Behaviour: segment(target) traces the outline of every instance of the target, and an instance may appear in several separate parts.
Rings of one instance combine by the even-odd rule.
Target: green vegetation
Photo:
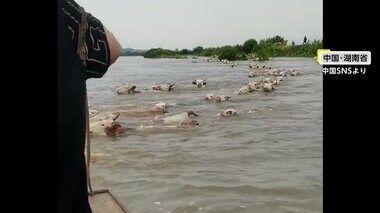
[[[237,60],[245,60],[250,59],[267,60],[271,57],[314,57],[318,49],[322,49],[323,45],[321,40],[315,40],[311,42],[305,38],[303,45],[295,45],[294,41],[289,45],[287,44],[287,40],[280,36],[276,35],[274,37],[263,39],[258,42],[254,39],[250,39],[246,41],[241,45],[229,46],[206,48],[199,46],[191,50],[187,49],[177,50],[175,51],[159,48],[150,49],[143,54],[145,58],[185,58],[188,56],[204,56],[208,57],[213,56],[217,56],[220,60],[225,59],[232,61]]]
[[[178,59],[182,58],[186,58],[186,51],[180,50],[182,51],[174,51],[166,49],[158,48],[154,48],[145,52],[144,55],[145,58],[174,58]]]
[[[254,39],[250,39],[244,42],[242,50],[247,54],[251,53],[256,47],[258,44],[256,40]]]

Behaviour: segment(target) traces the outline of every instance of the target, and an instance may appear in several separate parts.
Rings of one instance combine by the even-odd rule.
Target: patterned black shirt
[[[99,78],[103,76],[107,71],[110,64],[110,52],[103,24],[96,18],[89,13],[85,13],[87,14],[88,25],[86,33],[86,39],[85,46],[87,50],[88,54],[86,61],[86,72],[87,78]],[[65,15],[65,23],[67,23],[66,30],[70,31],[72,35],[72,40],[74,41],[74,45],[78,45],[79,24],[80,26],[82,14],[81,16],[80,6],[72,0],[64,0],[64,4],[61,8],[61,12]]]

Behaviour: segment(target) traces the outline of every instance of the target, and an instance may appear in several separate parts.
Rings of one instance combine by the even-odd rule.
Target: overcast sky
[[[302,43],[304,35],[309,39],[322,39],[322,0],[75,0],[89,12],[102,21],[105,26],[114,34],[123,46],[139,49],[146,49],[157,47],[172,49],[191,49],[197,46],[211,47],[240,44],[250,38],[260,39],[277,35],[283,36],[290,44],[293,40],[297,44]]]

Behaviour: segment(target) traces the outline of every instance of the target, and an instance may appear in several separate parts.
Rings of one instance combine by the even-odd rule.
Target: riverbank
[[[242,60],[259,60],[257,61],[269,60],[269,58],[278,57],[315,57],[317,50],[323,48],[323,44],[321,40],[307,41],[307,40],[302,44],[297,45],[293,42],[289,45],[287,40],[279,36],[274,36],[274,37],[261,40],[258,42],[254,39],[250,39],[246,41],[241,45],[239,44],[234,46],[228,45],[220,47],[216,47],[204,48],[200,46],[197,47],[192,50],[187,49],[177,50],[179,49],[174,50],[159,48],[152,48],[140,54],[146,58],[173,58],[180,59],[201,56],[218,58],[219,60],[223,60],[223,59],[231,61]]]

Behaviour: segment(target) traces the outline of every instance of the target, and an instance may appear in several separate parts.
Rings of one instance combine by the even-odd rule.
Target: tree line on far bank
[[[226,59],[231,61],[238,60],[256,59],[257,60],[267,60],[271,57],[314,57],[318,49],[322,49],[323,45],[321,40],[317,40],[311,41],[307,40],[306,35],[304,38],[303,44],[299,45],[295,45],[294,40],[290,45],[283,37],[276,35],[274,37],[263,39],[258,42],[254,39],[250,39],[241,44],[233,46],[227,45],[228,46],[205,48],[198,46],[191,50],[187,49],[176,50],[172,50],[160,48],[152,48],[140,54],[147,58],[186,58],[190,56],[204,56],[208,57],[215,56],[221,60]]]

